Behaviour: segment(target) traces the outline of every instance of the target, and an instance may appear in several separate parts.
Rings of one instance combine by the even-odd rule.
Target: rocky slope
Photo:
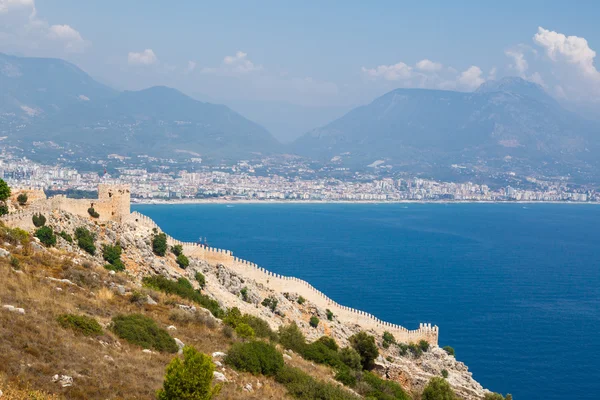
[[[218,301],[222,308],[238,307],[242,312],[257,316],[268,322],[273,329],[294,322],[299,326],[310,342],[324,335],[333,336],[340,345],[346,345],[350,336],[362,330],[361,326],[341,323],[335,316],[328,322],[326,310],[318,307],[308,297],[304,303],[299,305],[297,293],[277,293],[267,286],[230,269],[224,265],[211,265],[204,261],[190,258],[190,266],[186,269],[182,269],[177,266],[174,255],[168,253],[164,258],[154,255],[151,245],[152,229],[141,226],[133,221],[122,223],[110,222],[99,224],[87,218],[83,218],[60,211],[56,211],[48,217],[47,225],[51,226],[58,232],[63,231],[72,234],[77,227],[84,226],[97,235],[96,245],[120,243],[123,249],[122,259],[126,267],[126,274],[140,285],[142,277],[153,274],[160,274],[172,278],[186,277],[197,286],[194,276],[198,271],[206,276],[206,286],[202,291]],[[398,346],[391,346],[387,350],[382,347],[381,337],[376,336],[381,350],[376,369],[380,375],[399,382],[408,392],[418,393],[423,389],[431,377],[442,375],[442,369],[448,372],[448,380],[460,398],[470,400],[481,399],[488,391],[475,381],[465,365],[436,346],[417,357],[410,354],[401,355]],[[100,250],[93,257],[74,245],[58,237],[57,247],[75,255],[72,262],[85,263],[104,264]],[[275,312],[261,305],[262,300],[270,296],[279,300]],[[310,316],[317,316],[321,322],[316,329],[309,325]],[[114,287],[125,294],[129,289],[125,287]],[[41,251],[47,251],[39,244],[33,244]]]

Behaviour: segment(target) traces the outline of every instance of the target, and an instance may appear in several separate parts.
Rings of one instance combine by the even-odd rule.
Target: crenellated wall
[[[410,330],[399,325],[386,322],[366,312],[341,305],[334,301],[305,281],[294,277],[283,276],[269,271],[253,263],[234,256],[231,251],[207,247],[194,243],[179,241],[167,235],[167,240],[170,245],[179,244],[183,246],[184,252],[187,256],[204,260],[213,265],[222,264],[230,268],[240,275],[254,280],[278,292],[296,293],[308,299],[319,307],[332,310],[337,319],[345,323],[355,323],[366,329],[372,329],[382,335],[386,331],[392,333],[397,341],[408,343],[424,340],[437,346],[439,334],[439,327],[421,323],[418,329]],[[136,223],[151,229],[155,228],[160,231],[160,227],[150,218],[137,212],[132,212],[130,217]]]

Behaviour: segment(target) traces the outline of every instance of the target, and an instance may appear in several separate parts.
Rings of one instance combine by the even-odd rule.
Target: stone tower
[[[120,222],[124,220],[130,213],[130,185],[99,184],[98,189],[98,203],[103,203],[109,206],[110,217],[108,219]]]

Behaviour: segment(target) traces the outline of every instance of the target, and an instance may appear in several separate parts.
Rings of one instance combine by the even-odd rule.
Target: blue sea
[[[277,273],[303,278],[341,304],[367,311],[383,319],[413,329],[421,322],[430,322],[440,327],[440,345],[454,346],[458,359],[465,362],[476,379],[485,387],[497,392],[510,393],[518,400],[543,399],[600,399],[600,210],[600,206],[561,204],[238,204],[196,204],[192,205],[137,205],[132,208],[153,218],[166,232],[181,240],[196,241],[200,236],[207,237],[210,246],[230,249],[239,257],[247,259]]]

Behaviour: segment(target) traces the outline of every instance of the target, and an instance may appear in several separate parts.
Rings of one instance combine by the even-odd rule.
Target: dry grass
[[[8,250],[19,258],[21,272],[16,272],[11,268],[8,258],[0,258],[0,305],[8,304],[26,309],[26,315],[20,315],[0,308],[0,375],[9,380],[0,380],[0,386],[4,392],[3,399],[154,399],[156,391],[161,387],[166,367],[173,355],[143,353],[140,348],[119,340],[106,328],[102,337],[90,338],[60,327],[56,320],[58,315],[66,313],[81,314],[93,317],[106,326],[114,315],[126,313],[142,313],[155,319],[160,326],[176,325],[177,330],[170,332],[173,336],[207,354],[217,351],[226,351],[235,339],[224,336],[220,325],[200,311],[194,314],[183,313],[174,305],[186,303],[179,298],[155,293],[151,296],[160,302],[155,306],[132,303],[128,296],[121,296],[106,287],[104,282],[127,283],[120,273],[112,277],[100,266],[78,266],[67,255],[56,252],[40,254],[10,246]],[[226,375],[231,381],[223,386],[219,399],[282,399],[287,397],[285,388],[271,379],[236,373],[227,368]],[[51,381],[55,373],[74,377],[74,386],[64,388]],[[50,281],[47,276],[70,279],[77,285],[72,285]],[[254,392],[243,391],[243,386],[251,382]],[[42,391],[34,394],[29,388]],[[259,380],[262,388],[256,387]],[[128,284],[133,291],[136,287]]]

